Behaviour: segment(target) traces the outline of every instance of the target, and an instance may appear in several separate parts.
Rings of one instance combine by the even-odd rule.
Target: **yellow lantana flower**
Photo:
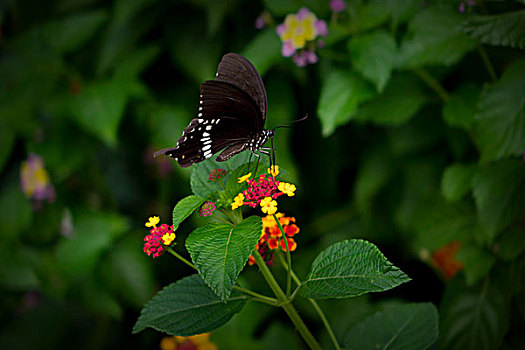
[[[175,238],[175,233],[171,232],[173,233],[168,233],[164,234],[162,238],[164,245],[171,245],[171,244]]]
[[[145,223],[145,226],[148,227],[154,227],[160,222],[160,218],[157,216],[152,216],[154,217],[150,217],[148,222]]]
[[[270,197],[266,197],[262,200],[261,200],[260,204],[262,212],[267,214],[270,215],[275,214],[277,211],[277,202]]]
[[[289,196],[294,196],[294,193],[296,189],[296,186],[292,184],[284,182],[280,182],[278,186],[278,189]]]
[[[238,183],[240,183],[244,182],[253,175],[252,174],[251,172],[239,178],[238,179]]]
[[[279,166],[277,165],[273,165],[269,168],[268,169],[268,173],[273,176],[275,177],[276,176],[279,174]]]
[[[231,203],[231,207],[233,211],[234,210],[238,208],[243,205],[244,197],[245,196],[241,193],[240,193],[234,198],[234,202]]]

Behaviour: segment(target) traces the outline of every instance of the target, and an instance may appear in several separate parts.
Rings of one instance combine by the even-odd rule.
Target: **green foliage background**
[[[327,0],[265,0],[258,2],[237,0],[189,1],[122,0],[111,2],[93,0],[7,1],[0,4],[0,301],[0,347],[8,349],[55,349],[74,344],[81,349],[128,348],[157,348],[161,335],[151,330],[130,334],[142,306],[162,287],[194,272],[166,256],[152,261],[141,251],[146,219],[156,214],[169,223],[174,203],[190,194],[190,170],[152,158],[153,151],[173,145],[197,109],[200,82],[212,78],[223,53],[240,52],[253,62],[265,80],[269,105],[267,128],[310,114],[310,118],[291,130],[280,129],[276,137],[277,159],[299,190],[282,210],[296,218],[301,230],[293,257],[295,270],[305,279],[313,258],[334,242],[358,237],[374,242],[394,265],[406,272],[413,281],[386,293],[321,302],[339,338],[347,348],[366,346],[347,334],[363,334],[365,325],[381,325],[402,302],[433,302],[439,309],[440,335],[434,349],[515,349],[525,345],[525,253],[525,165],[522,157],[525,147],[525,3],[519,0],[479,1],[463,14],[458,12],[459,1],[381,0],[347,0],[347,10],[334,19]],[[265,306],[249,304],[211,339],[224,349],[265,348],[299,348],[304,346],[283,314]],[[302,69],[280,55],[280,42],[273,26],[258,32],[253,21],[266,9],[277,24],[304,5],[330,24],[325,47],[318,50],[319,63]],[[19,187],[20,166],[31,151],[42,156],[58,196],[36,212]],[[462,242],[458,257],[465,267],[453,280],[447,282],[431,264],[431,254],[453,240]],[[183,248],[186,235],[207,219],[192,217],[177,228],[178,252],[188,257]],[[324,345],[329,343],[318,319],[306,304],[297,306]],[[74,228],[71,238],[60,235],[61,221],[70,212]],[[240,277],[260,290],[255,267]],[[430,316],[423,305],[413,307],[421,322]],[[429,346],[414,339],[414,346]]]

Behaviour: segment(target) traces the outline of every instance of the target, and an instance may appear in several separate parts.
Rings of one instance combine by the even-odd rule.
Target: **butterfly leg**
[[[248,168],[246,174],[250,173],[251,162],[252,156],[254,153],[250,151],[250,154],[248,162]]]

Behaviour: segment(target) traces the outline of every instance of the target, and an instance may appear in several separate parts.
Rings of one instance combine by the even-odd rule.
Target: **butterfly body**
[[[230,53],[223,56],[218,69],[215,80],[206,81],[201,85],[199,107],[198,114],[185,129],[176,147],[168,148],[156,152],[155,156],[165,154],[173,158],[184,168],[209,158],[214,154],[222,150],[221,154],[217,157],[217,161],[224,161],[247,149],[252,153],[261,149],[265,142],[274,135],[274,130],[264,130],[267,105],[265,88],[260,76],[252,64],[241,55]]]

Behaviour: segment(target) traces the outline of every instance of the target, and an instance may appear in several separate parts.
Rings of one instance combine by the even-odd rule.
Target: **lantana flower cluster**
[[[165,224],[158,226],[160,219],[157,215],[149,218],[148,222],[144,223],[146,227],[151,227],[150,234],[144,238],[144,246],[143,250],[148,256],[152,256],[154,258],[161,256],[165,249],[165,246],[170,246],[176,237],[173,225],[169,226]]]
[[[217,350],[218,348],[216,344],[210,341],[210,332],[186,337],[176,336],[166,337],[161,340],[160,347],[161,350]]]
[[[453,277],[460,271],[463,269],[463,263],[457,259],[457,254],[461,247],[461,243],[458,241],[452,241],[435,251],[432,255],[432,263],[436,269],[441,272],[445,280],[449,280]]]
[[[42,201],[53,202],[55,199],[55,191],[54,187],[51,183],[48,173],[46,170],[43,158],[37,154],[31,153],[26,161],[22,163],[20,175],[20,182],[21,188],[25,195],[33,200],[35,205],[35,208],[38,209]]]
[[[297,244],[293,238],[299,232],[299,228],[295,223],[295,217],[287,217],[282,213],[276,213],[275,215],[282,227],[286,237],[283,237],[282,233],[273,215],[268,215],[265,217],[261,218],[262,222],[262,231],[260,239],[256,246],[256,247],[263,258],[268,264],[272,265],[273,251],[280,248],[284,251],[286,251],[286,245],[284,239],[286,238],[289,250],[293,251],[297,248]],[[249,258],[249,264],[251,265],[255,264],[255,260],[252,254]]]
[[[278,25],[276,30],[282,42],[281,54],[285,57],[293,57],[293,61],[300,67],[315,63],[319,60],[315,51],[316,47],[320,47],[324,46],[324,42],[318,38],[328,36],[328,28],[325,21],[317,19],[316,15],[304,6],[295,14],[288,14],[282,24]]]
[[[232,211],[244,205],[254,208],[260,206],[263,213],[271,215],[277,212],[277,198],[285,194],[289,196],[295,196],[296,185],[276,180],[275,176],[279,173],[278,166],[273,166],[267,170],[270,175],[261,174],[258,179],[249,179],[251,173],[239,178],[239,182],[246,182],[249,188],[245,190],[237,195],[231,205]]]

